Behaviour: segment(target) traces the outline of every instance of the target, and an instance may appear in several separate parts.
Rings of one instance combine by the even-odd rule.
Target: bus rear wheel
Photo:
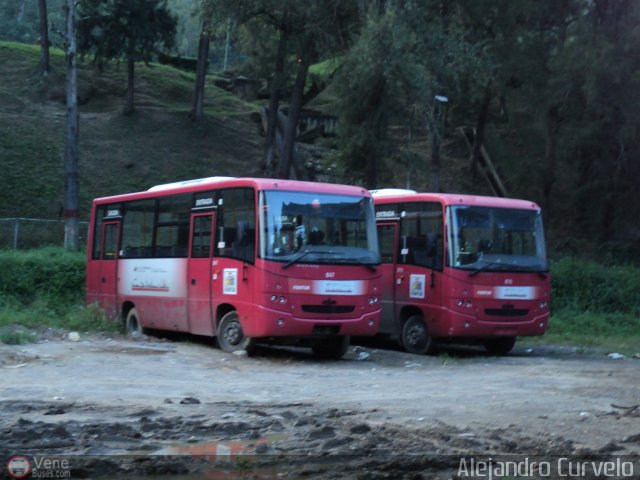
[[[413,315],[407,320],[403,326],[401,336],[401,342],[405,350],[410,353],[417,354],[432,354],[435,350],[435,344],[433,338],[429,335],[426,324],[420,315]]]
[[[138,338],[147,332],[142,326],[141,326],[137,312],[136,308],[131,308],[127,314],[125,324],[127,335],[133,338]]]
[[[484,346],[487,351],[491,354],[496,355],[504,355],[508,353],[512,350],[514,346],[516,341],[516,337],[498,337],[496,338],[488,339],[484,341]]]
[[[347,351],[350,343],[350,337],[346,336],[340,336],[327,339],[313,345],[312,350],[315,356],[325,359],[332,359],[336,360],[342,358]]]
[[[231,311],[223,316],[219,324],[217,334],[217,341],[220,348],[224,351],[230,353],[243,350],[250,354],[255,346],[255,340],[244,335],[240,321],[236,311]]]

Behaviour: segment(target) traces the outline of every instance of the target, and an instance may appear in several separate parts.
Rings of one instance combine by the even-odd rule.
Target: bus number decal
[[[237,284],[238,270],[235,268],[225,268],[223,271],[223,294],[232,295],[237,295]]]

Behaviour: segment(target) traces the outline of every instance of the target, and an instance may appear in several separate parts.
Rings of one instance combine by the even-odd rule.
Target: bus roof
[[[203,191],[220,188],[241,187],[251,187],[262,190],[302,191],[320,193],[349,195],[370,197],[370,193],[366,189],[356,186],[322,183],[291,180],[259,178],[225,177],[208,177],[200,179],[189,180],[172,183],[157,185],[145,191],[99,198],[95,199],[95,203],[109,203],[151,198],[168,195]]]
[[[540,207],[535,203],[527,200],[497,197],[459,194],[433,193],[418,193],[408,190],[399,190],[398,193],[385,192],[384,190],[394,190],[396,189],[385,189],[371,192],[375,203],[380,204],[384,204],[402,202],[418,202],[425,201],[438,202],[446,206],[459,205],[520,209],[531,210],[540,210]]]

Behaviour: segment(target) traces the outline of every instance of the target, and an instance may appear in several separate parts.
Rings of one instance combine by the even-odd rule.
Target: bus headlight
[[[368,301],[369,305],[373,305],[379,303],[379,298],[377,297],[370,297]]]
[[[457,302],[457,306],[461,308],[464,308],[469,309],[473,308],[473,305],[471,301],[463,300],[465,299],[461,299]]]

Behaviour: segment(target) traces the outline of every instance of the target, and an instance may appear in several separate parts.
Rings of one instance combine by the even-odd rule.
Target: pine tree
[[[134,109],[135,61],[149,61],[158,47],[171,48],[175,39],[177,20],[169,10],[165,0],[82,0],[79,5],[78,44],[79,52],[83,54],[92,54],[97,65],[101,66],[107,61],[115,59],[125,59],[127,63],[127,96],[125,113],[132,113]]]

